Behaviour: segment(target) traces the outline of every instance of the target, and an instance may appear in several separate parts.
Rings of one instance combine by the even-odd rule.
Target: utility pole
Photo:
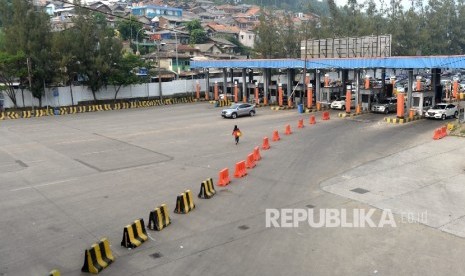
[[[174,35],[175,33],[175,43],[176,41],[175,45],[176,61],[177,75],[177,79],[179,79],[180,70],[178,60],[178,45],[177,34],[175,30]]]
[[[307,87],[306,81],[307,67],[307,43],[308,39],[307,38],[308,20],[307,20],[304,25],[305,26],[304,35],[305,42],[305,46],[304,50],[305,50],[304,56],[304,60],[303,77],[303,92],[302,103],[305,106],[306,91]]]
[[[27,60],[28,76],[29,85],[29,89],[31,94],[31,100],[32,112],[34,115],[34,99],[32,90],[31,77],[31,68],[30,59],[28,56]]]
[[[158,68],[158,78],[159,92],[159,96],[161,101],[163,100],[162,93],[161,73],[160,58],[160,41],[161,43],[160,39],[157,43],[157,50]]]

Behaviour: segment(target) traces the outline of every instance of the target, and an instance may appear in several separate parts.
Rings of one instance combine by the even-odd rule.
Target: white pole
[[[176,63],[178,75],[177,74],[177,79],[179,79],[180,69],[179,70],[178,55],[178,47],[177,34],[175,31],[175,41],[176,39],[175,43],[176,41],[175,47],[176,47],[175,51],[176,55]]]

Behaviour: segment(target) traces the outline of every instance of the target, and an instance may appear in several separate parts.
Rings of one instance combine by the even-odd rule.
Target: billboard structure
[[[305,50],[307,50],[307,58],[343,58],[366,57],[391,57],[391,41],[392,35],[388,35],[354,37],[335,38],[301,41],[301,59],[305,58]]]

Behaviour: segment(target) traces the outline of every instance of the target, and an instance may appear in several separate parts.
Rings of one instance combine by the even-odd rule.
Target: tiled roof
[[[219,24],[215,22],[210,22],[207,26],[217,32],[224,33],[237,33],[241,30],[238,27],[234,26],[227,26]]]

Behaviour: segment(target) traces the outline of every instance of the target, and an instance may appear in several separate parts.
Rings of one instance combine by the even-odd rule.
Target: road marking
[[[54,145],[57,145],[70,144],[84,142],[97,141],[98,139],[93,138],[91,139],[87,139],[77,140],[67,141],[59,142]]]
[[[10,192],[14,192],[19,191],[30,189],[41,187],[49,186],[59,184],[68,182],[76,180],[78,178],[73,178],[69,179],[52,182],[36,185],[19,188],[11,190],[10,191]]]
[[[102,153],[116,151],[120,149],[111,149],[109,150],[97,151],[85,153],[82,154],[83,156],[88,155],[97,154]]]

